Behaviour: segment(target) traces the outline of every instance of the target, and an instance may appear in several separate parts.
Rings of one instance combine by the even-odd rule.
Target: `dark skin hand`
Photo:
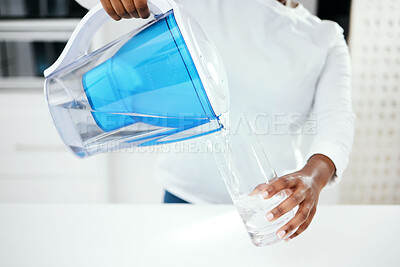
[[[286,224],[280,228],[277,232],[279,238],[288,240],[296,237],[307,229],[315,215],[320,193],[327,183],[334,175],[336,170],[333,162],[327,157],[320,154],[316,154],[310,158],[306,165],[301,170],[281,177],[277,179],[270,184],[262,184],[256,187],[252,194],[261,194],[265,199],[269,199],[279,192],[284,191],[288,193],[289,197],[279,205],[266,214],[267,220],[274,221],[297,206],[300,206],[294,217]],[[292,235],[289,234],[296,230]]]
[[[127,19],[132,18],[144,18],[142,19],[149,18],[150,14],[147,3],[147,0],[100,0],[103,7],[110,17],[117,21],[121,20],[123,18]]]
[[[148,10],[147,0],[100,0],[101,3],[106,12],[108,13],[111,18],[117,21],[121,20],[122,18],[126,19],[135,18],[140,18],[147,19],[150,15],[149,8]],[[298,5],[289,0],[276,0],[289,7],[295,7]]]

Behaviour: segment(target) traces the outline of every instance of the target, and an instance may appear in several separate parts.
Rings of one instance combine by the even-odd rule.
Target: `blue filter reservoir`
[[[211,106],[196,68],[177,24],[173,12],[128,40],[113,57],[86,73],[82,79],[85,92],[91,107],[93,116],[97,124],[103,131],[108,132],[139,122],[150,124],[163,127],[185,129],[201,125],[217,118]]]
[[[155,17],[145,25],[88,55],[71,55],[73,51],[89,45],[92,38],[100,25],[110,19],[100,5],[92,10],[84,17],[72,36],[59,60],[46,71],[45,92],[53,120],[65,144],[78,156],[84,157],[103,152],[136,146],[147,146],[180,141],[212,133],[220,130],[224,125],[227,117],[229,100],[228,89],[225,72],[217,52],[201,28],[188,12],[175,1],[157,0],[160,6],[148,5]],[[69,64],[64,62],[73,58],[77,59]]]

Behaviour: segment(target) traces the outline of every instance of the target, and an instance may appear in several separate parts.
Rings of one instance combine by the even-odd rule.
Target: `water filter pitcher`
[[[109,151],[138,146],[148,146],[180,141],[216,132],[226,127],[229,101],[226,75],[220,58],[216,50],[199,25],[178,1],[166,0],[150,0],[148,4],[153,17],[149,22],[92,53],[87,53],[95,32],[110,18],[100,4],[88,13],[77,26],[60,57],[52,66],[45,71],[45,94],[54,123],[63,141],[77,156],[84,157]]]

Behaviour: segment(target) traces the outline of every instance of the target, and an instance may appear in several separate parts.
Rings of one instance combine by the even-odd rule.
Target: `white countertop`
[[[400,266],[400,206],[320,206],[311,227],[300,236],[287,244],[283,242],[268,247],[258,248],[251,244],[240,218],[233,206],[189,205],[47,205],[1,204],[0,209],[0,266],[5,267],[24,266],[52,267],[73,266],[95,267],[108,266],[155,266],[159,267],[176,266],[230,266]]]

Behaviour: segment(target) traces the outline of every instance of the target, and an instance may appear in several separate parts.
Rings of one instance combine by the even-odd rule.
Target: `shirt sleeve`
[[[351,92],[351,65],[348,47],[342,33],[341,33],[329,51],[327,56],[326,61],[317,85],[313,107],[313,112],[316,117],[316,133],[312,140],[306,159],[316,154],[321,154],[326,156],[332,160],[336,168],[336,172],[334,176],[329,182],[330,185],[337,183],[341,178],[349,162],[350,153],[353,142],[355,116],[352,109]]]

